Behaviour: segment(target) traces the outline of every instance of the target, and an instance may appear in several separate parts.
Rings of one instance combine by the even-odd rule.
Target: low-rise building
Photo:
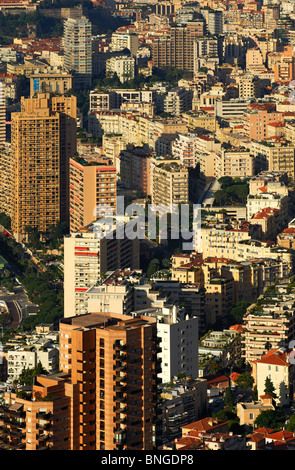
[[[280,407],[287,406],[293,401],[294,393],[294,365],[290,363],[289,354],[286,349],[278,348],[280,349],[273,349],[269,351],[260,358],[252,362],[252,375],[254,379],[254,384],[257,388],[258,396],[265,394],[265,383],[266,377],[270,379],[274,387],[274,392],[276,396],[274,399],[275,404]]]
[[[162,400],[163,432],[162,437],[163,445],[168,445],[181,436],[182,432],[181,428],[193,421],[196,421],[206,416],[207,412],[207,380],[201,378],[193,379],[185,378],[183,379],[175,380],[163,387],[161,395]]]
[[[283,347],[287,348],[290,342],[294,338],[295,326],[295,307],[292,295],[285,294],[279,297],[275,295],[271,297],[265,297],[256,304],[251,305],[244,317],[242,336],[242,356],[247,364],[262,358],[270,349],[274,350]]]
[[[38,365],[39,361],[47,372],[51,374],[57,372],[59,368],[59,362],[58,358],[59,354],[59,350],[52,343],[52,342],[45,339],[44,341],[41,340],[35,341],[29,346],[19,347],[15,349],[8,351],[7,364],[8,382],[12,383],[17,380],[24,369],[33,369]]]
[[[255,420],[259,416],[262,411],[269,410],[274,410],[275,408],[272,397],[264,395],[263,394],[258,402],[243,402],[237,403],[237,415],[240,421],[239,420],[240,425],[244,425],[254,427]]]

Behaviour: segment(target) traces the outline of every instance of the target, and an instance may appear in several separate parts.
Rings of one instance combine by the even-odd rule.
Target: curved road
[[[7,301],[6,303],[8,307],[12,320],[12,322],[10,326],[13,329],[17,329],[17,328],[21,322],[22,318],[22,315],[20,305],[15,301]]]

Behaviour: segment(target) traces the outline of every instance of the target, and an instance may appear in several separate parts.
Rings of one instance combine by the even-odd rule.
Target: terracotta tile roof
[[[211,431],[215,428],[218,428],[223,425],[228,423],[224,421],[218,419],[214,419],[210,417],[207,417],[200,420],[181,427],[181,429],[185,429],[190,430],[190,436],[193,436],[192,432],[194,431],[199,432],[204,432]]]
[[[253,361],[255,363],[263,363],[268,364],[285,366],[289,367],[291,365],[288,361],[288,354],[285,352],[283,352],[278,349],[274,350],[272,350],[267,353],[260,359]]]

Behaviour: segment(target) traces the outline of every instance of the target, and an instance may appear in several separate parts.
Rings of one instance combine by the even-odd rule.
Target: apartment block
[[[135,59],[127,55],[125,56],[116,56],[112,57],[106,61],[106,75],[110,77],[116,74],[121,82],[123,83],[134,78],[135,74]]]
[[[202,378],[192,379],[187,378],[183,380],[175,380],[173,388],[164,388],[161,394],[162,399],[164,399],[163,408],[163,444],[167,445],[182,435],[181,428],[186,425],[192,422],[200,419],[206,415],[207,407],[207,380]]]
[[[112,33],[111,42],[111,47],[112,51],[121,51],[125,49],[129,50],[132,56],[135,56],[139,47],[139,39],[138,35],[132,32],[125,29],[119,28],[119,29]]]
[[[49,227],[60,221],[67,222],[69,211],[69,186],[68,163],[76,148],[76,102],[74,97],[57,96],[50,98],[50,94],[40,94],[36,98],[22,99],[22,107],[20,112],[12,113],[11,140],[11,150],[13,157],[13,169],[12,173],[15,187],[15,196],[12,209],[12,229],[18,240],[26,236],[26,227],[29,226],[37,229],[46,236]]]
[[[86,292],[87,300],[87,310],[90,312],[103,312],[118,313],[127,315],[132,313],[134,303],[132,282],[138,282],[141,272],[139,271],[133,271],[128,269],[124,270],[119,269],[110,273],[106,273],[105,278],[101,280],[98,284],[92,287]]]
[[[171,304],[174,304],[178,306],[183,306],[185,314],[190,318],[198,318],[199,336],[205,331],[206,324],[204,308],[205,304],[205,291],[200,284],[192,284],[179,282],[175,280],[171,281],[164,281],[160,279],[156,279],[153,284],[141,282],[133,285],[134,289],[133,295],[134,307],[134,311],[139,311],[149,309],[162,309],[166,307],[171,308]]]
[[[160,68],[172,66],[183,70],[194,71],[194,64],[192,60],[193,55],[194,41],[197,38],[204,35],[205,29],[205,22],[201,20],[197,20],[195,21],[189,22],[185,25],[176,25],[171,28],[167,36],[153,39],[152,44],[152,58],[154,67]]]
[[[151,163],[152,182],[151,185],[151,194],[152,204],[162,204],[169,206],[172,204],[188,203],[189,191],[189,176],[188,169],[183,167],[176,161],[167,161],[163,160],[163,162],[156,161]]]
[[[113,135],[103,134],[102,139],[102,144],[103,154],[113,162],[113,164],[116,164],[117,157],[120,155],[121,150],[123,150],[126,148],[127,144],[123,136],[121,135]]]
[[[72,75],[65,72],[59,73],[44,73],[34,74],[30,75],[30,95],[32,98],[35,93],[56,93],[63,94],[72,89],[73,84]]]
[[[1,144],[5,143],[6,139],[6,108],[5,91],[6,85],[2,82],[0,82],[0,144]]]
[[[255,171],[254,166],[254,159],[250,152],[243,148],[233,148],[229,150],[222,149],[216,153],[215,167],[215,171],[217,179],[218,179],[224,176],[229,176],[233,178],[238,177],[242,179],[253,176]]]
[[[178,87],[178,88],[168,91],[167,95],[164,100],[164,112],[171,114],[173,116],[182,116],[183,113],[192,109],[193,92],[190,90]]]
[[[199,128],[207,130],[211,132],[215,132],[218,126],[217,124],[216,117],[215,115],[210,115],[207,113],[200,111],[189,111],[184,113],[182,117],[184,122],[187,124],[189,130],[193,132],[196,128]]]
[[[7,143],[0,145],[0,177],[1,181],[0,196],[0,204],[2,212],[11,217],[12,216],[13,196],[14,185],[13,180],[12,174],[13,168],[13,160],[11,150],[11,144],[7,142]]]
[[[50,374],[56,373],[59,369],[59,350],[47,341],[38,341],[40,342],[35,342],[29,347],[22,347],[8,351],[7,362],[8,382],[12,383],[19,378],[19,376],[24,369],[34,369],[38,364],[40,362],[45,370]]]
[[[237,255],[237,251],[238,245],[240,241],[250,239],[249,231],[248,228],[244,228],[236,229],[225,226],[215,227],[205,226],[201,228],[201,242],[200,250],[204,258],[214,257],[221,258],[228,258],[234,260],[238,260]]]
[[[129,144],[126,149],[121,151],[118,157],[118,162],[117,166],[119,174],[119,179],[125,188],[135,189],[142,192],[147,195],[149,195],[151,191],[150,186],[150,163],[153,153],[148,148],[142,147],[136,147]]]
[[[193,169],[196,165],[196,143],[197,135],[193,134],[179,134],[178,136],[172,144],[172,155],[180,161],[181,165],[187,168],[192,167]]]
[[[121,221],[117,218],[110,228],[105,227],[105,235],[102,236],[101,228],[97,226],[99,220],[64,238],[64,317],[82,314],[87,312],[87,292],[89,288],[96,285],[103,273],[121,268],[128,268],[135,269],[139,268],[139,238],[129,239],[125,232],[129,219],[124,217]]]
[[[71,383],[78,386],[80,399],[73,417],[79,437],[79,450],[152,450],[157,446],[156,415],[157,388],[159,367],[156,323],[154,319],[141,316],[133,318],[125,315],[91,313],[93,314],[62,319],[60,323],[60,366],[63,371],[71,373]]]
[[[1,448],[7,448],[11,450],[31,450],[35,451],[44,450],[79,450],[78,439],[73,416],[73,411],[76,411],[79,404],[79,398],[77,385],[73,385],[67,380],[68,376],[64,374],[37,376],[35,382],[30,392],[25,393],[26,398],[20,398],[17,393],[7,391],[4,395],[4,402],[0,408],[0,421],[1,425],[0,436],[0,444]],[[63,423],[62,427],[59,423]]]
[[[245,74],[239,78],[239,99],[248,99],[252,98],[256,99],[261,97],[262,95],[262,87],[260,78],[258,76],[250,74]]]
[[[291,296],[284,296],[282,300],[278,298],[269,299],[265,298],[264,301],[250,306],[244,318],[242,336],[242,356],[247,363],[251,363],[262,358],[269,350],[279,349],[281,347],[287,348],[290,342],[294,337],[294,303]]]
[[[206,292],[205,307],[206,321],[207,325],[214,325],[216,321],[221,320],[227,316],[234,305],[234,283],[233,279],[224,278],[217,276],[211,279],[207,282],[204,285]]]
[[[272,172],[283,172],[287,173],[289,177],[293,179],[295,175],[295,147],[294,143],[289,142],[282,138],[277,139],[269,139],[262,142],[251,142],[251,152],[254,156],[257,162],[256,165],[265,170]]]
[[[282,348],[269,351],[259,359],[251,363],[252,367],[252,375],[254,379],[254,384],[257,388],[258,396],[264,395],[265,381],[267,377],[270,379],[274,386],[274,390],[276,397],[274,400],[277,406],[281,407],[290,405],[293,400],[294,388],[294,365],[290,363],[289,354],[286,349]]]
[[[91,37],[92,31],[91,22],[83,15],[78,18],[67,18],[64,24],[63,40],[64,60],[64,67],[69,71],[74,71],[73,84],[76,89],[85,88],[90,88],[92,77],[92,48]]]
[[[245,111],[243,120],[244,122],[244,130],[247,137],[252,140],[263,140],[268,138],[268,124],[272,122],[284,122],[284,118],[283,113],[276,111],[276,105],[273,103],[268,103],[262,104],[258,103],[248,104],[248,109]]]
[[[284,229],[286,227],[288,218],[288,205],[289,197],[284,194],[280,194],[268,192],[262,192],[256,195],[249,194],[247,198],[247,216],[248,220],[261,211],[267,208],[274,209],[278,209],[277,219],[278,217],[278,225],[280,229]]]
[[[268,56],[268,67],[274,71],[275,77],[274,76],[275,81],[289,81],[295,79],[295,61],[293,55],[292,46],[285,46],[282,52],[271,52]]]
[[[162,383],[166,384],[179,374],[184,373],[186,377],[193,378],[198,378],[198,372],[198,318],[187,315],[184,309],[179,308],[170,304],[164,307],[156,307],[132,312],[132,316],[141,315],[149,317],[155,317],[157,321],[157,335],[160,341],[161,346],[161,350],[158,355],[161,362],[161,371],[158,375]]]
[[[96,220],[99,215],[99,208],[108,207],[112,209],[116,214],[116,198],[117,194],[116,179],[116,168],[110,160],[98,155],[93,154],[77,157],[70,159],[70,232],[76,231]]]

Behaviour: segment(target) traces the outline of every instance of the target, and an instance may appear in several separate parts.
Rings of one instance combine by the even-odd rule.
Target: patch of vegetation
[[[233,178],[226,176],[218,180],[221,185],[221,189],[215,192],[214,197],[215,197],[214,206],[240,205],[246,205],[247,197],[249,193],[249,188],[248,179]]]

